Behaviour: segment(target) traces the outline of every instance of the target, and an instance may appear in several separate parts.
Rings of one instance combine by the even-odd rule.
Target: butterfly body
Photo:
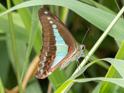
[[[46,78],[47,76],[57,68],[60,67],[64,67],[71,61],[75,60],[75,57],[82,55],[82,50],[79,45],[75,40],[71,34],[65,26],[57,17],[52,15],[50,12],[45,9],[40,9],[39,14],[39,18],[42,25],[43,37],[43,45],[40,56],[40,60],[38,68],[38,71],[36,73],[36,77],[40,79]]]

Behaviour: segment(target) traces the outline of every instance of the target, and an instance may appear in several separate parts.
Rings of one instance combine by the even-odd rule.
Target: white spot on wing
[[[53,29],[57,28],[57,27],[54,23],[52,26]]]
[[[48,20],[52,19],[50,18],[52,17],[47,17]]]
[[[49,21],[50,24],[53,24],[53,21]]]
[[[43,57],[43,59],[41,59],[40,64],[44,63],[46,61],[46,57]]]
[[[46,51],[45,54],[46,57],[48,55]]]
[[[43,71],[44,72],[42,68],[41,67],[39,71],[41,75],[42,73],[43,75]]]
[[[44,62],[40,63],[41,67],[39,68],[43,69],[45,65],[45,63]]]
[[[48,14],[48,11],[44,11],[44,14]]]

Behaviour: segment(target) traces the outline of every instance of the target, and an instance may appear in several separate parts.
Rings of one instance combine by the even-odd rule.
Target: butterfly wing
[[[42,8],[42,9],[39,10],[39,18],[42,25],[43,37],[43,45],[40,56],[40,60],[37,73],[36,72],[36,77],[42,79],[46,77],[50,74],[50,72],[54,71],[56,68],[62,66],[64,64],[70,63],[69,62],[76,53],[78,48],[78,45],[75,40],[71,34],[65,26],[57,17],[53,15],[48,11],[47,10]]]

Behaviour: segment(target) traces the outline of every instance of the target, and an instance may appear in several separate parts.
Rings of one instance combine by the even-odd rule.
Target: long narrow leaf
[[[4,89],[1,79],[0,80],[0,93],[5,93],[4,90]]]
[[[94,81],[100,81],[98,80],[102,81],[105,81],[116,84],[117,85],[124,88],[124,79],[120,78],[106,78],[102,77],[98,77],[96,78],[92,78],[78,79],[74,80],[75,82],[82,83]]]
[[[33,1],[28,1],[15,6],[15,7],[12,8],[8,10],[1,14],[0,15],[1,16],[8,13],[8,12],[19,9],[20,8],[28,7],[32,6],[43,5],[56,5],[66,7],[72,10],[78,14],[91,23],[102,30],[103,32],[109,24],[115,16],[116,15],[114,15],[110,13],[94,7],[87,5],[78,1],[72,0],[70,0],[70,3],[65,3],[69,1],[67,0],[53,0],[55,1],[47,0],[31,0]],[[120,19],[118,23],[114,26],[112,30],[109,34],[111,36],[119,42],[120,42],[124,39],[124,35],[121,33],[124,33],[123,29],[123,25],[124,23],[123,19]],[[104,21],[101,20],[105,19],[104,20]],[[90,11],[92,12],[87,12]],[[98,20],[100,21],[95,21]]]
[[[103,82],[100,90],[100,93],[110,93],[111,92],[117,91],[115,89],[117,89],[117,86],[116,85],[113,85],[107,82]],[[119,73],[117,72],[117,70],[112,66],[110,68],[107,73],[107,72],[106,77],[113,77],[114,78],[114,77],[120,77]],[[124,59],[124,42],[122,42],[121,46],[120,46],[120,49],[118,51],[116,55],[116,57],[117,59]],[[120,72],[121,73],[121,76],[124,76],[123,72],[122,73]],[[118,64],[118,61],[116,61],[117,63],[116,64]],[[118,68],[121,68],[121,66],[118,67]],[[122,71],[123,71],[123,67],[122,67]],[[121,70],[120,70],[121,71]],[[123,91],[124,91],[124,90]]]

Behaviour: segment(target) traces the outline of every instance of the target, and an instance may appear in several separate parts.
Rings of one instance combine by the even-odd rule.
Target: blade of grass
[[[68,81],[64,81],[66,82],[62,84],[61,87],[60,87],[54,92],[57,93],[67,93],[68,89],[69,91],[69,86],[73,85],[73,82],[75,81],[71,80],[66,80]]]
[[[33,8],[32,17],[32,21],[31,25],[32,23],[31,30],[28,42],[28,46],[26,52],[24,66],[22,67],[24,67],[22,72],[20,82],[22,82],[24,75],[26,71],[26,69],[29,63],[29,56],[30,56],[33,45],[35,39],[36,33],[37,27],[38,29],[37,15],[37,10],[40,8],[39,7]]]
[[[6,10],[6,9],[0,2],[0,12],[2,12]]]
[[[102,77],[99,77],[95,78],[91,78],[79,79],[71,80],[73,79],[69,80],[68,80],[62,84],[62,86],[58,88],[55,92],[56,93],[67,93],[67,92],[69,89],[71,85],[72,87],[73,83],[84,83],[94,81],[105,81],[110,82],[124,88],[124,79],[120,78],[106,78]]]
[[[43,93],[41,88],[40,85],[36,79],[35,79],[31,80],[31,81],[27,87],[26,89],[26,93]]]
[[[124,88],[124,79],[122,78],[106,78],[102,77],[98,77],[96,78],[91,78],[79,79],[73,80],[74,82],[83,83],[93,81],[100,81],[98,80],[102,81],[105,81],[110,82]]]
[[[119,12],[117,15],[110,24],[102,35],[95,44],[92,48],[88,54],[84,59],[77,69],[75,71],[72,76],[73,78],[73,75],[77,74],[80,70],[82,67],[83,69],[83,67],[87,62],[90,58],[100,45],[104,39],[105,39],[107,35],[111,30],[112,28],[116,23],[119,19],[121,15],[122,15],[124,11],[124,6]]]
[[[20,93],[22,93],[21,83],[19,82],[20,74],[19,63],[19,59],[17,55],[17,49],[16,42],[15,33],[13,32],[14,30],[14,28],[12,16],[9,12],[8,16],[9,24],[9,29],[10,29],[8,34],[10,38],[10,46],[7,47],[10,47],[12,50],[12,55],[13,59],[12,57],[13,60],[10,60],[13,62],[13,66],[14,66],[17,78],[17,79],[19,86]],[[10,0],[7,0],[7,7],[10,8],[11,7]],[[10,51],[11,51],[11,50],[10,49]]]
[[[0,77],[2,81],[2,84],[3,82],[4,86],[9,87],[13,84],[10,84],[11,80],[11,76],[8,77],[8,74],[10,70],[10,64],[11,66],[10,60],[8,54],[6,43],[5,41],[0,41]],[[12,83],[15,84],[16,80],[15,82]],[[10,81],[9,83],[7,82]],[[14,77],[13,79],[15,79]],[[12,72],[12,71],[11,70],[11,72]],[[8,80],[8,78],[9,78],[9,79]]]
[[[114,12],[108,8],[104,6],[101,4],[100,4],[93,0],[80,0],[80,1],[91,5],[101,9],[111,13],[114,14],[116,13]]]
[[[120,77],[124,77],[123,66],[124,68],[124,60],[117,59],[115,58],[116,59],[112,58],[103,58],[105,59],[101,59],[108,62],[111,64],[112,64],[112,65],[116,70],[118,73],[119,78]],[[120,74],[120,75],[119,76],[119,74]]]
[[[62,1],[60,0],[53,0],[55,1],[48,0],[39,0],[35,1],[37,0],[31,0],[33,1],[28,1],[15,6],[15,7],[12,8],[1,14],[0,15],[1,16],[8,13],[8,12],[18,9],[26,7],[41,5],[54,5],[63,6],[68,8],[72,10],[77,13],[77,14],[81,16],[89,22],[91,23],[103,31],[105,31],[106,28],[110,23],[115,16],[116,15],[114,15],[110,13],[97,8],[93,7],[90,6],[85,4],[78,1],[72,0],[70,0],[70,3],[65,3],[69,1],[67,0]],[[124,36],[124,35],[120,33],[124,33],[123,30],[123,26],[124,22],[123,19],[120,19],[118,23],[117,22],[116,26],[114,26],[112,30],[109,34],[110,36],[114,37],[114,39],[120,43],[122,40],[123,42]],[[95,21],[97,20],[102,20],[100,21]],[[90,11],[92,12],[87,12]]]
[[[57,89],[66,79],[67,81],[67,78],[64,72],[59,69],[58,69],[55,71],[48,77],[55,89]],[[59,79],[58,77],[59,75]]]
[[[22,40],[23,42],[27,42],[28,38],[27,39],[28,35],[28,34],[21,24],[21,21],[17,19],[20,19],[17,14],[13,14],[14,21],[13,19],[14,25],[14,30],[15,28],[14,32],[17,40],[18,41]],[[2,16],[1,18],[0,16],[0,28],[1,32],[0,33],[4,34],[8,33],[9,29],[7,28],[9,27],[8,20],[6,16]],[[4,21],[4,25],[3,23]],[[20,24],[17,24],[18,23]]]
[[[67,8],[62,8],[61,12],[60,13],[60,17],[64,23],[66,23],[69,11]]]
[[[15,37],[15,33],[13,33],[14,27],[13,26],[12,15],[10,14],[8,14],[9,25],[10,31],[9,29],[9,34],[11,41],[12,54],[13,58],[12,57],[13,61],[12,59],[13,65],[16,65],[13,67],[16,67],[15,72],[16,70],[16,74],[19,80],[19,75],[18,71],[19,73],[18,69],[19,70],[17,66],[18,66],[18,58],[16,52],[16,43],[15,39],[16,41]],[[7,0],[7,5],[9,9],[10,7],[10,2],[11,1]]]
[[[5,93],[3,85],[1,79],[0,80],[0,93]]]
[[[117,86],[115,85],[109,84],[111,83],[103,82],[100,90],[100,93],[107,93],[114,92],[116,90]],[[113,66],[111,66],[108,71],[106,75],[106,78],[110,77],[108,78],[115,77],[120,77],[120,76]],[[124,42],[122,42],[122,44],[115,57],[115,58],[120,59],[124,59]],[[124,90],[123,89],[123,91],[124,91]]]
[[[83,72],[80,72],[74,76],[72,77],[74,78],[70,78],[61,85],[56,91],[59,91],[61,93],[61,91],[66,91],[66,92],[70,89],[68,88],[72,88],[70,87],[75,83],[71,82],[73,83],[68,83],[65,87],[65,84],[71,80],[75,80],[73,79],[75,78],[79,75],[83,73],[84,73],[84,70],[85,72],[87,68],[88,70],[88,66],[89,67],[98,61],[100,61],[98,60],[96,60],[92,62],[84,66],[85,67],[81,69],[82,71]],[[105,61],[106,61],[113,65],[113,66],[120,74],[122,77],[124,74],[123,69],[124,65],[124,61],[122,60],[110,58],[103,58],[105,59],[100,59],[100,60]],[[100,77],[100,80],[107,81],[111,83],[117,84],[118,85],[122,87],[123,87],[124,85],[122,86],[122,85],[124,82],[124,81],[120,84],[116,83],[119,82],[120,82],[120,79],[122,82],[123,78],[106,78],[102,77],[101,79]],[[99,81],[99,78],[84,78],[83,80],[82,78],[80,82],[83,82],[81,83],[85,82],[89,82],[91,80],[92,81],[93,80],[94,81],[98,79]],[[112,80],[115,79],[114,81]]]
[[[19,10],[18,11],[18,12],[22,19],[24,24],[27,31],[30,31],[31,21],[31,14],[29,10],[27,9],[21,9]],[[22,0],[13,0],[14,4],[16,5],[24,1]]]
[[[101,83],[97,84],[97,86],[93,89],[92,93],[99,93],[100,87],[101,87]]]

